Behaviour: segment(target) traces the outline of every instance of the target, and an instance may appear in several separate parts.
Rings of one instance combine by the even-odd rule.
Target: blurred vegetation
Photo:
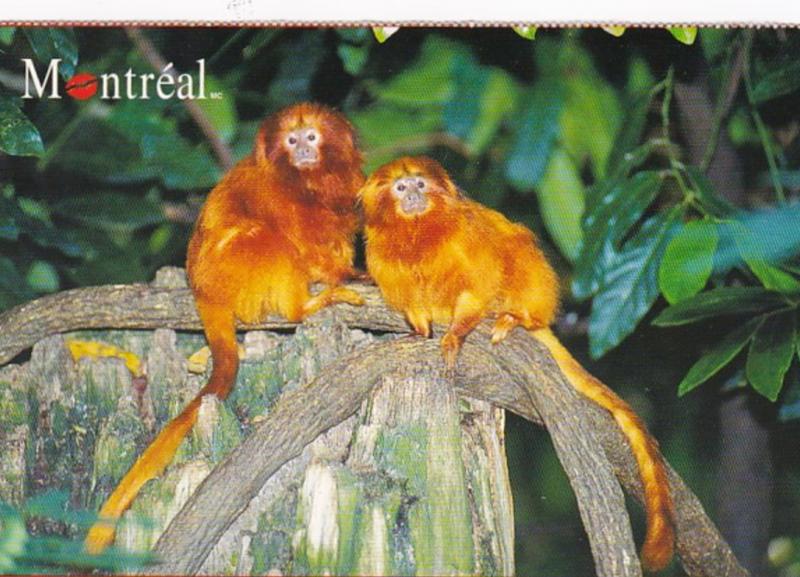
[[[747,387],[774,402],[776,473],[771,561],[781,575],[800,575],[800,461],[796,449],[800,403],[798,308],[800,301],[800,65],[800,34],[793,30],[641,29],[567,30],[521,28],[512,30],[340,29],[156,29],[143,31],[163,58],[179,72],[196,72],[198,59],[205,58],[208,90],[219,97],[196,101],[218,136],[237,160],[249,152],[259,122],[269,113],[299,100],[315,99],[344,110],[358,130],[369,170],[401,154],[428,154],[443,163],[467,194],[534,228],[564,279],[565,319],[578,335],[570,344],[600,361],[591,367],[624,393],[649,420],[669,459],[714,512],[715,406],[721,391]],[[181,100],[20,100],[24,78],[20,58],[35,58],[42,73],[52,57],[62,58],[62,82],[77,72],[153,73],[147,54],[121,29],[4,29],[0,29],[0,256],[0,310],[47,293],[83,285],[147,281],[164,264],[182,264],[192,224],[205,195],[224,171],[218,155]],[[575,540],[584,539],[573,501],[546,437],[510,419],[509,456],[516,483],[519,574],[579,574],[592,565],[588,553],[576,554]],[[699,112],[676,105],[676,85],[699,79],[714,103],[707,143],[695,152],[687,126]],[[706,172],[722,139],[731,144],[747,190],[743,198],[714,187]],[[686,399],[676,398],[706,383]]]

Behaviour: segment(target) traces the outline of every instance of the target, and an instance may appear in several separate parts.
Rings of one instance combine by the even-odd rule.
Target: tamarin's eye
[[[401,192],[402,192],[406,189],[406,185],[401,183],[397,185],[397,190]]]
[[[419,180],[417,183],[417,185],[419,189],[423,189],[425,185],[425,181],[423,180]]]
[[[297,138],[293,136],[290,136],[287,140],[289,144],[289,145],[294,146],[297,142]]]
[[[313,141],[316,140],[316,137],[315,133],[311,132],[307,137],[307,138],[309,141]]]

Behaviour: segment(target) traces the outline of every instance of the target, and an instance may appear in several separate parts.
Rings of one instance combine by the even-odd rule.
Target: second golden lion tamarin
[[[453,366],[464,338],[486,317],[495,318],[491,341],[499,344],[515,326],[522,326],[547,347],[568,380],[582,394],[611,413],[628,440],[637,461],[644,488],[647,530],[642,552],[643,565],[653,571],[666,567],[672,557],[674,544],[673,504],[668,484],[666,470],[655,441],[632,409],[610,389],[586,371],[563,346],[549,328],[557,313],[559,297],[559,279],[544,255],[531,231],[509,221],[502,215],[460,195],[446,171],[431,158],[400,158],[376,170],[361,189],[360,197],[364,208],[367,268],[389,305],[403,312],[416,333],[430,337],[432,322],[449,327],[440,342],[447,366]]]

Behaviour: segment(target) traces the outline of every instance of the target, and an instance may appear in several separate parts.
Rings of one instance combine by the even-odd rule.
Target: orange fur
[[[547,347],[568,380],[582,394],[611,413],[628,440],[637,461],[644,488],[648,527],[642,554],[644,565],[651,570],[660,570],[671,560],[674,543],[673,508],[665,467],[655,442],[630,407],[607,387],[583,369],[549,329],[557,313],[559,289],[557,276],[529,230],[508,220],[500,214],[461,196],[442,167],[428,158],[401,158],[378,169],[367,181],[359,194],[364,208],[367,268],[389,305],[403,312],[417,333],[429,337],[432,322],[449,326],[441,342],[446,362],[452,368],[463,339],[485,317],[495,317],[492,342],[499,342],[517,325],[522,326]],[[412,213],[403,208],[403,197],[414,185],[422,191],[411,198]],[[424,208],[417,204],[420,195],[425,197]]]
[[[115,523],[147,481],[161,474],[196,421],[202,398],[211,393],[224,400],[234,385],[238,369],[235,318],[250,324],[274,312],[296,322],[335,302],[363,303],[358,294],[338,285],[353,274],[354,239],[359,223],[356,207],[357,191],[364,181],[361,155],[357,148],[352,127],[343,116],[321,105],[304,103],[284,109],[263,122],[252,153],[236,165],[211,192],[200,215],[188,247],[187,272],[212,355],[214,365],[210,379],[188,406],[164,428],[119,484],[100,511],[100,521],[91,528],[85,543],[87,551],[99,553],[113,540]],[[286,139],[287,133],[315,129],[314,144],[319,155],[313,165],[299,167],[294,164]],[[319,281],[328,287],[314,297],[309,286]]]

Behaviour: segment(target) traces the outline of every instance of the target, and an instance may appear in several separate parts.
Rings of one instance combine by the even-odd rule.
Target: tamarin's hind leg
[[[214,394],[222,400],[226,397],[234,384],[238,367],[238,355],[233,314],[228,307],[207,305],[198,300],[198,307],[213,359],[213,371],[208,382],[186,408],[161,431],[120,482],[99,512],[99,519],[91,528],[85,540],[85,548],[89,553],[98,554],[113,541],[117,520],[128,507],[146,482],[160,475],[172,460],[179,446],[196,421],[202,398],[208,394]]]
[[[485,304],[469,292],[464,291],[458,296],[453,312],[453,318],[448,330],[441,340],[441,347],[446,366],[449,370],[455,367],[457,356],[465,338],[480,322],[485,314]]]
[[[364,304],[364,300],[359,294],[352,290],[341,286],[326,287],[322,292],[310,298],[303,306],[303,318],[310,316],[322,309],[333,304],[340,303],[346,303],[356,306],[360,306]]]

